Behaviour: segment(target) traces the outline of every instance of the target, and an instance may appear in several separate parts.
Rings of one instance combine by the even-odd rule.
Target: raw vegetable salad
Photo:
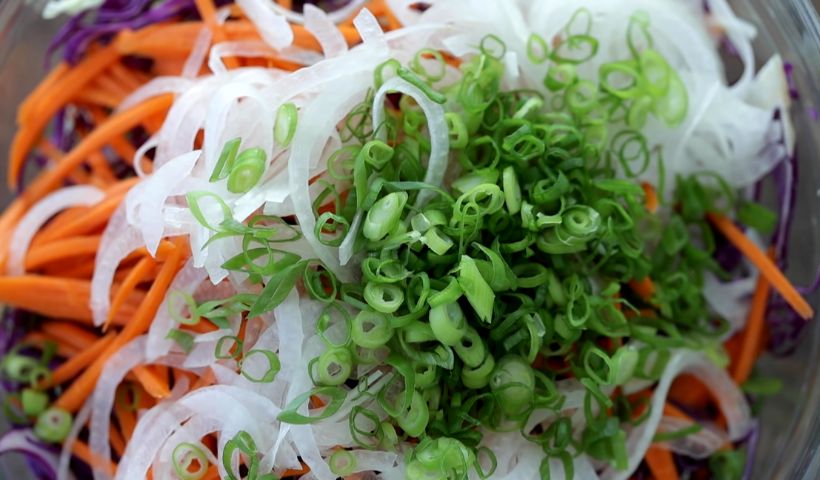
[[[44,15],[72,14],[48,52],[57,65],[19,106],[17,131],[8,158],[8,181],[19,194],[0,217],[0,302],[6,305],[2,364],[5,416],[17,426],[0,439],[0,452],[23,451],[38,477],[65,479],[484,479],[749,478],[758,431],[751,403],[777,390],[777,380],[755,376],[754,363],[764,350],[787,351],[814,312],[804,296],[815,290],[796,287],[783,275],[796,180],[788,66],[776,56],[757,69],[751,44],[756,28],[734,15],[725,0],[348,1],[55,0]],[[722,58],[728,54],[744,66],[737,78],[727,79]],[[759,202],[765,182],[775,186],[775,210]]]

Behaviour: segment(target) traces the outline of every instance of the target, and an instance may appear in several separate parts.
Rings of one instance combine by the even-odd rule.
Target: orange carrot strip
[[[76,412],[84,402],[93,389],[105,363],[109,357],[125,344],[148,329],[152,320],[165,296],[167,289],[177,272],[182,255],[180,249],[175,249],[169,256],[152,286],[139,308],[114,341],[98,359],[82,374],[72,384],[55,402],[55,406],[62,408],[70,412]]]
[[[765,277],[761,275],[758,279],[753,296],[746,326],[743,332],[741,346],[735,363],[730,366],[732,377],[736,383],[741,384],[747,380],[753,368],[757,355],[758,348],[764,325],[764,320],[770,292],[770,286]]]
[[[216,8],[212,0],[195,0],[195,4],[200,16],[211,31],[213,35],[213,43],[220,43],[226,41],[226,34],[222,27],[217,23],[216,12]],[[223,59],[227,68],[232,69],[236,68],[240,65],[238,59],[234,57],[230,57]]]
[[[56,353],[60,356],[66,358],[72,358],[78,355],[81,352],[75,347],[61,343],[56,339],[41,332],[30,332],[23,337],[21,343],[28,345],[34,346],[41,349],[41,350],[45,348],[46,343],[51,343],[56,344],[57,348]]]
[[[653,281],[648,277],[638,280],[632,280],[628,282],[629,287],[643,300],[648,301],[652,298],[655,292],[656,288]]]
[[[98,458],[90,449],[88,445],[80,440],[76,440],[72,448],[72,454],[93,468],[97,468],[107,472],[111,476],[113,476],[117,466],[112,460],[108,465],[104,464],[102,459]]]
[[[167,110],[173,101],[172,95],[166,94],[154,97],[128,110],[114,115],[95,129],[66,155],[53,169],[45,171],[41,176],[47,179],[44,185],[40,185],[35,189],[31,186],[24,193],[22,197],[34,202],[52,189],[57,187],[67,174],[82,163],[88,155],[98,150],[114,138],[124,134],[140,124],[147,118]]]
[[[169,397],[171,392],[169,386],[157,375],[155,371],[147,366],[146,365],[135,367],[132,371],[137,379],[149,395],[157,399],[161,399]]]
[[[17,112],[17,123],[20,124],[28,122],[32,116],[33,112],[37,110],[40,102],[48,98],[44,92],[48,92],[66,73],[70,71],[70,65],[66,62],[61,62],[43,79],[20,105]]]
[[[136,426],[136,417],[134,411],[126,405],[124,405],[120,402],[115,402],[114,407],[114,413],[121,431],[126,440],[130,439]]]
[[[205,474],[202,478],[201,480],[219,480],[220,478],[220,474],[217,466],[211,464]]]
[[[109,439],[110,443],[113,448],[114,452],[121,458],[125,450],[126,444],[125,440],[119,430],[115,428],[115,427],[112,423],[109,427]]]
[[[89,348],[100,338],[95,334],[87,330],[69,322],[51,321],[47,321],[41,324],[41,330],[45,333],[57,339],[61,342],[81,350]]]
[[[46,244],[30,249],[27,254],[25,260],[25,270],[32,271],[56,260],[61,260],[86,255],[94,256],[99,247],[101,236],[80,236]]]
[[[653,476],[657,480],[677,480],[679,476],[671,451],[665,448],[658,446],[652,446],[648,449],[644,458]]]
[[[90,319],[91,313],[88,306],[88,300],[90,296],[90,284],[87,282],[49,277],[28,275],[16,277],[0,277],[0,302],[50,317],[62,317],[74,319]]]
[[[155,263],[151,257],[144,256],[129,273],[122,282],[114,297],[111,302],[109,314],[102,328],[105,332],[113,320],[120,308],[125,302],[129,296],[134,290],[139,282],[141,282],[150,270],[154,267]]]
[[[692,418],[684,412],[670,403],[665,403],[663,411],[666,416],[672,417],[685,420],[692,420]]]
[[[145,82],[145,79],[139,77],[136,72],[132,71],[121,63],[118,62],[111,65],[110,70],[112,77],[122,85],[130,92],[135,90],[142,86]]]
[[[95,105],[113,109],[117,107],[123,100],[123,96],[112,93],[99,88],[90,88],[79,93],[76,97],[75,101],[87,104]]]
[[[815,313],[812,308],[769,257],[754,244],[730,219],[723,215],[715,212],[711,212],[707,214],[708,220],[759,269],[761,274],[767,279],[772,286],[803,319],[811,319]]]
[[[88,164],[92,169],[94,176],[98,177],[106,183],[106,186],[117,183],[119,180],[105,157],[101,152],[96,152],[88,156]]]
[[[284,478],[295,476],[300,476],[305,475],[310,472],[310,468],[306,464],[302,463],[302,467],[299,469],[289,469],[282,473],[281,477]]]
[[[86,234],[106,224],[108,220],[121,203],[129,189],[138,182],[139,178],[130,178],[112,186],[106,192],[106,197],[100,202],[89,208],[85,208],[78,214],[62,223],[50,224],[43,228],[32,242],[32,247],[43,243],[67,237]]]
[[[63,383],[69,380],[78,374],[96,359],[109,345],[114,340],[114,333],[110,333],[95,342],[92,346],[84,350],[63,363],[53,370],[51,377],[42,385],[45,387],[52,387]]]
[[[110,46],[91,54],[60,79],[59,88],[48,89],[47,91],[36,92],[37,111],[28,118],[21,125],[13,140],[8,163],[8,184],[13,187],[20,175],[26,156],[54,114],[82,89],[88,82],[95,78],[118,58],[119,54],[114,47]]]
[[[650,184],[646,182],[642,182],[641,186],[645,194],[645,207],[649,213],[656,213],[659,206],[659,200],[655,188]]]
[[[93,131],[89,136],[84,139],[52,169],[44,171],[12,204],[3,214],[0,218],[0,268],[5,264],[13,228],[28,207],[54,189],[75,169],[82,163],[87,156],[100,148],[112,138],[125,133],[141,123],[146,118],[167,110],[172,102],[172,95],[168,94],[155,97],[127,111],[122,112],[112,117]]]

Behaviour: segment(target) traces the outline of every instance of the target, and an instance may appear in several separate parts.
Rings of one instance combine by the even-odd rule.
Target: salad
[[[759,428],[753,406],[779,384],[754,372],[755,361],[765,351],[786,353],[815,312],[805,298],[819,286],[795,287],[784,273],[796,180],[789,66],[777,55],[758,68],[752,48],[756,28],[734,14],[725,0],[429,1],[394,0],[303,2],[260,0],[54,0],[43,15],[71,14],[48,53],[56,66],[20,105],[6,178],[18,195],[0,216],[0,302],[5,305],[1,368],[5,417],[17,426],[0,438],[0,452],[24,452],[36,476],[63,479],[513,479],[750,478]],[[728,78],[723,58],[743,65],[736,77]],[[774,191],[774,210],[761,203],[765,189]]]

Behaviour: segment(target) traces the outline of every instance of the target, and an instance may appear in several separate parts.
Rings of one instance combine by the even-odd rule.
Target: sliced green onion
[[[191,443],[183,442],[176,446],[172,453],[172,463],[174,470],[181,480],[198,480],[205,476],[208,470],[209,461],[203,449],[199,446]]]
[[[429,419],[429,409],[421,394],[417,391],[413,391],[412,398],[409,408],[404,413],[404,414],[396,419],[398,424],[406,434],[412,437],[419,437],[427,426]]]
[[[438,306],[430,310],[429,317],[429,322],[432,330],[437,339],[443,344],[451,346],[458,344],[466,331],[467,327],[465,316],[458,303],[453,302],[448,304]]]
[[[331,471],[335,476],[344,477],[351,475],[356,470],[357,464],[356,458],[350,451],[344,450],[337,450],[332,454],[328,460],[328,464]]]
[[[387,317],[384,313],[366,310],[362,310],[353,318],[351,326],[351,338],[355,344],[365,348],[374,349],[385,345],[393,335],[393,330]]]
[[[49,402],[49,396],[43,392],[35,390],[30,388],[22,389],[21,398],[20,396],[23,412],[29,416],[36,416],[45,411]]]
[[[273,351],[262,349],[254,349],[245,353],[240,365],[241,374],[250,381],[256,383],[269,383],[273,381],[276,375],[281,370],[281,365],[278,356]],[[255,355],[263,355],[267,361],[267,365],[263,372],[249,372],[246,366],[247,360]]]
[[[403,211],[408,199],[408,194],[405,192],[393,192],[379,199],[371,208],[368,212],[362,228],[362,232],[365,237],[372,241],[382,240],[387,234],[395,229],[402,216]]]
[[[274,139],[277,145],[286,148],[289,146],[295,134],[297,126],[297,108],[293,103],[289,102],[281,105],[277,112],[274,129]]]
[[[209,179],[211,183],[221,180],[227,177],[232,168],[241,142],[241,138],[235,138],[225,143],[212,173]]]
[[[547,60],[549,53],[549,48],[545,40],[539,35],[533,32],[528,39],[527,44],[527,54],[529,61],[535,64],[540,64]]]
[[[215,358],[220,359],[239,359],[242,355],[243,341],[237,336],[231,335],[227,335],[218,339],[215,349]]]
[[[495,298],[495,294],[482,276],[474,260],[465,255],[461,257],[458,269],[459,269],[458,283],[467,299],[481,320],[488,323],[491,319],[493,306]]]
[[[34,426],[34,434],[43,441],[50,443],[59,443],[66,439],[72,427],[73,419],[70,413],[57,407],[53,407],[46,410],[39,415]]]
[[[323,387],[316,387],[311,390],[301,394],[295,398],[282,410],[276,418],[282,422],[289,423],[298,425],[311,424],[329,417],[338,411],[341,407],[347,394],[344,390],[338,387],[328,386]],[[311,396],[328,397],[330,401],[326,404],[321,413],[314,415],[306,416],[296,412],[303,404],[309,400]]]
[[[267,156],[264,150],[260,148],[253,148],[242,151],[236,159],[230,171],[227,182],[227,190],[233,193],[245,193],[252,189],[258,182],[264,173],[266,166]]]
[[[343,384],[349,377],[352,372],[353,364],[353,359],[349,350],[344,347],[334,347],[320,354],[317,362],[318,378],[319,384],[326,386],[337,386]]]
[[[491,375],[489,382],[490,387],[493,392],[502,411],[510,418],[520,417],[531,405],[534,392],[535,380],[532,368],[520,357],[509,355],[502,358],[496,365]]]

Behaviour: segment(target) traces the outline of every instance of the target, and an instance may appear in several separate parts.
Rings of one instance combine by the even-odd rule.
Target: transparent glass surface
[[[792,113],[796,128],[800,178],[796,214],[791,239],[789,276],[799,284],[807,284],[813,277],[816,266],[820,263],[820,119],[820,22],[811,0],[730,0],[737,13],[759,27],[756,49],[759,65],[776,52],[794,66],[794,77],[801,96]],[[814,480],[820,477],[820,368],[820,318],[814,318],[804,331],[800,346],[792,356],[780,358],[765,355],[760,364],[761,374],[780,377],[784,382],[783,392],[765,402],[760,414],[761,430],[753,478]],[[14,119],[17,106],[44,74],[44,53],[49,41],[59,26],[59,21],[45,21],[37,17],[38,1],[26,3],[20,0],[0,0],[0,136],[0,151],[4,159],[15,128]],[[0,456],[0,479],[28,480],[26,465],[18,456]],[[0,207],[8,202],[10,195],[3,186],[0,190]],[[820,311],[820,296],[815,295],[808,300]],[[4,418],[0,417],[0,432],[5,428]]]

